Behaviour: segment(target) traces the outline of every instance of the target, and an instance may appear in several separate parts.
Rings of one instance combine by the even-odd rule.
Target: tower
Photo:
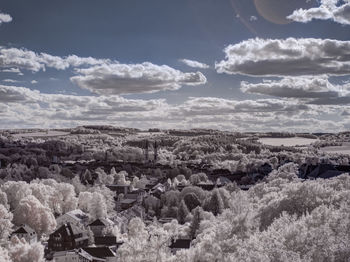
[[[154,143],[154,162],[156,163],[158,156],[158,144],[156,140]]]
[[[147,163],[149,159],[149,142],[147,139],[145,142],[145,159]]]

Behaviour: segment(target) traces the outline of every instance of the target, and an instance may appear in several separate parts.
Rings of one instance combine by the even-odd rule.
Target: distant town
[[[331,195],[337,181],[346,181],[350,185],[348,143],[350,133],[328,134],[260,133],[242,133],[200,129],[186,130],[167,130],[151,129],[146,131],[108,126],[81,126],[76,128],[57,130],[2,130],[0,137],[0,184],[1,253],[12,256],[23,256],[29,259],[20,261],[114,261],[194,261],[193,257],[202,261],[212,261],[217,251],[203,250],[209,243],[206,235],[210,234],[213,241],[217,239],[218,248],[224,248],[226,233],[218,231],[224,222],[229,233],[234,234],[241,245],[256,231],[265,231],[286,214],[301,214],[306,211],[310,214],[330,201],[321,191],[311,191],[316,182]],[[290,190],[299,201],[288,195]],[[247,223],[246,229],[239,223]]]

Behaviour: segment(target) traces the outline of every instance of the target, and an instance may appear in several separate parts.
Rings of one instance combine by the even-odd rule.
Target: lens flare
[[[283,25],[293,22],[285,17],[293,13],[293,11],[301,8],[306,9],[316,6],[318,0],[312,0],[308,1],[304,0],[254,0],[255,7],[259,14],[265,19],[273,23]]]

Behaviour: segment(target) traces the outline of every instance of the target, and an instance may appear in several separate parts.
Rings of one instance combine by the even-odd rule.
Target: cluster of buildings
[[[149,177],[148,182],[143,189],[133,189],[128,185],[112,185],[108,186],[111,190],[115,192],[116,215],[108,218],[98,218],[93,221],[89,220],[89,216],[80,209],[70,211],[56,218],[57,225],[56,230],[49,235],[47,242],[42,243],[45,247],[45,257],[47,261],[60,262],[92,262],[99,261],[112,262],[117,261],[118,248],[124,243],[114,235],[112,230],[114,226],[118,226],[119,232],[123,234],[127,232],[127,227],[131,219],[137,217],[141,218],[146,223],[154,219],[145,212],[144,199],[151,195],[158,198],[170,188],[165,184],[160,183],[158,179]],[[24,238],[28,243],[33,243],[39,240],[35,231],[27,225],[22,225],[13,232],[11,236],[16,236],[20,238]],[[174,252],[183,248],[190,248],[191,239],[178,239],[171,242],[170,249]]]

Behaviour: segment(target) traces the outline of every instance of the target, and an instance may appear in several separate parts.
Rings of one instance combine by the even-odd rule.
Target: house
[[[128,221],[127,217],[121,215],[121,213],[117,213],[119,214],[117,215],[112,218],[115,225],[117,225],[119,229],[120,233],[122,233],[122,234],[127,232],[127,226],[129,221]]]
[[[122,199],[120,202],[120,206],[122,210],[126,210],[130,208],[135,205],[137,201],[135,200],[137,199]]]
[[[316,179],[317,178],[329,178],[341,175],[341,174],[346,173],[346,172],[340,169],[339,171],[337,168],[337,167],[331,164],[319,164],[316,166],[310,166],[307,168],[304,169],[310,173],[304,173],[302,178]]]
[[[67,223],[58,228],[58,229],[49,236],[48,245],[48,249],[52,251],[60,251],[71,250],[77,248],[88,246],[89,238],[86,232],[84,231],[80,228],[75,226],[68,223]]]
[[[118,244],[117,239],[117,237],[112,235],[108,235],[104,236],[95,236],[94,239],[94,244],[97,246],[114,246]]]
[[[77,209],[68,212],[56,218],[57,226],[60,226],[68,223],[77,227],[84,229],[86,224],[88,221],[88,215],[79,209]]]
[[[92,256],[88,253],[85,251],[81,249],[77,249],[73,250],[63,251],[55,252],[53,255],[53,261],[56,262],[93,262],[106,261],[103,259],[97,258]]]
[[[108,188],[112,191],[116,192],[116,195],[122,194],[126,195],[130,190],[130,186],[128,185],[107,185]]]
[[[126,210],[119,213],[119,217],[120,215],[122,217],[124,221],[128,221],[126,223],[128,224],[131,219],[135,217],[138,217],[143,220],[145,212],[145,210],[142,206],[136,205]]]
[[[124,196],[125,199],[134,199],[138,202],[136,203],[142,203],[143,199],[146,194],[146,192],[145,191],[141,189],[136,189],[138,190],[134,190],[125,195]]]
[[[175,219],[173,218],[163,217],[165,218],[161,218],[157,221],[162,224],[170,223]]]
[[[231,179],[230,181],[227,177],[221,176],[217,178],[216,183],[217,187],[221,187],[231,183]]]
[[[37,235],[35,231],[30,227],[27,225],[22,225],[14,231],[12,232],[11,237],[13,236],[17,236],[19,239],[24,238],[26,241],[27,242],[31,244],[37,242]]]
[[[204,190],[209,191],[210,191],[214,189],[216,185],[214,183],[210,182],[201,182],[196,185]]]
[[[88,225],[93,233],[94,233],[95,238],[97,236],[103,236],[104,234],[104,232],[102,232],[108,228],[108,227],[112,227],[114,225],[113,221],[107,218],[100,218],[98,219],[97,219]]]
[[[178,239],[174,240],[173,238],[169,247],[170,248],[172,253],[174,254],[178,251],[182,249],[189,249],[191,246],[191,239]]]
[[[158,198],[160,198],[162,194],[164,194],[166,191],[166,186],[160,183],[159,183],[153,187],[150,192],[152,195]]]
[[[106,259],[103,261],[110,262],[116,262],[117,260],[116,254],[111,248],[107,247],[84,247],[83,250],[92,256],[101,259]]]

